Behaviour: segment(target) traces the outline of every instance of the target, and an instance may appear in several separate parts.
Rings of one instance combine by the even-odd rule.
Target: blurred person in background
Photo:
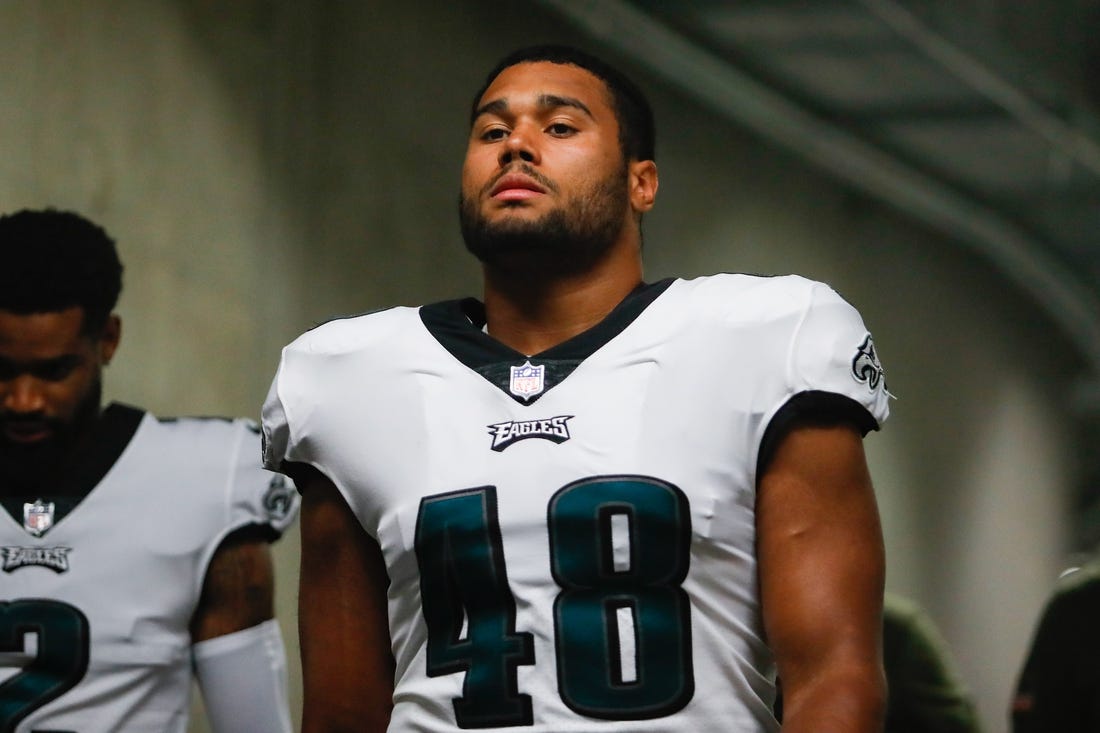
[[[888,691],[884,733],[981,733],[974,704],[956,671],[953,660],[939,632],[927,614],[913,602],[895,594],[887,593],[884,598],[883,619],[883,659]],[[777,700],[777,718],[782,719],[782,696]]]
[[[1039,618],[1028,654],[1019,677],[1017,689],[1011,705],[1012,733],[1094,733],[1100,730],[1100,561],[1093,560],[1063,574]]]
[[[159,419],[140,409],[117,403],[101,408],[102,374],[120,345],[121,321],[113,311],[121,288],[122,267],[113,241],[102,228],[73,212],[28,209],[0,218],[0,557],[0,732],[17,733],[76,731],[83,733],[182,733],[186,730],[192,677],[197,676],[212,728],[217,733],[288,733],[290,729],[283,642],[273,615],[273,569],[269,546],[296,516],[298,497],[286,479],[261,469],[258,431],[252,422],[224,419]]]
[[[888,690],[885,733],[981,733],[974,704],[969,692],[960,677],[946,643],[929,616],[911,600],[889,593],[885,595],[883,623],[883,654]]]

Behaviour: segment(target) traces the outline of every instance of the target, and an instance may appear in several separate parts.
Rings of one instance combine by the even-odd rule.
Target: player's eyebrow
[[[500,114],[508,109],[508,103],[507,98],[500,98],[486,103],[476,109],[473,115],[473,121],[485,114]]]
[[[10,359],[6,357],[0,357],[0,379],[9,379],[22,374],[42,375],[58,370],[71,370],[80,364],[80,357],[72,354],[66,354],[57,357],[27,361],[19,361]]]
[[[590,118],[594,118],[589,108],[582,102],[576,98],[550,94],[540,94],[537,100],[539,108],[544,110],[562,107],[570,107],[575,108],[581,111]]]
[[[539,94],[536,100],[537,107],[543,111],[563,107],[571,107],[579,110],[589,117],[594,119],[592,112],[583,102],[576,98],[553,94]],[[473,116],[475,120],[483,114],[501,114],[509,110],[508,98],[499,98],[486,103],[476,109]]]

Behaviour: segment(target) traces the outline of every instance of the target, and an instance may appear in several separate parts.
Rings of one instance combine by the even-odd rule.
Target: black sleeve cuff
[[[842,394],[822,391],[805,391],[795,395],[777,412],[768,425],[761,443],[757,464],[757,477],[763,473],[774,454],[776,448],[781,440],[796,423],[807,423],[821,425],[850,424],[857,428],[864,437],[870,431],[879,429],[878,421],[862,404]]]

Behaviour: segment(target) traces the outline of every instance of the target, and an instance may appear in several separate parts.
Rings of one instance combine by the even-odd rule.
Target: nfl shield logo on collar
[[[24,503],[24,529],[35,537],[40,537],[52,527],[54,520],[55,505],[52,501],[47,503],[39,499],[32,503]]]
[[[544,381],[545,365],[534,366],[528,360],[522,366],[510,366],[510,392],[516,396],[528,400],[532,397],[541,393],[544,389]]]

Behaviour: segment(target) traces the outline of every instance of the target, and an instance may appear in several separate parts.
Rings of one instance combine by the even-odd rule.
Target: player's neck
[[[7,454],[0,462],[0,496],[7,498],[54,494],[64,491],[67,485],[63,479],[73,471],[73,467],[87,458],[87,453],[94,449],[94,436],[103,415],[98,407],[83,418],[84,424],[78,426],[75,432],[64,444],[54,447],[30,462],[21,462]]]
[[[572,275],[550,277],[536,271],[522,274],[485,269],[484,299],[488,330],[494,338],[521,353],[529,355],[540,353],[585,331],[603,320],[642,280],[643,273],[640,253],[636,248],[618,248],[608,257],[589,270]]]

